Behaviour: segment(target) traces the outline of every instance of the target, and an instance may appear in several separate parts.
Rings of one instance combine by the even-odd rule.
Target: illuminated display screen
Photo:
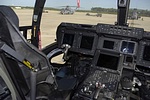
[[[110,49],[114,49],[114,41],[104,40],[103,48]]]
[[[112,70],[117,70],[119,59],[119,57],[110,55],[102,54],[100,54],[100,55],[97,62],[97,66],[105,68],[114,69]]]
[[[94,37],[88,36],[82,36],[81,41],[80,48],[90,50],[92,50],[94,39]]]
[[[134,54],[135,44],[134,42],[128,41],[122,41],[121,48],[121,50],[119,50],[123,53],[128,54]]]
[[[143,60],[150,61],[150,46],[145,46],[143,54]]]
[[[71,47],[73,45],[74,35],[72,34],[64,34],[63,40],[63,44],[69,44]]]

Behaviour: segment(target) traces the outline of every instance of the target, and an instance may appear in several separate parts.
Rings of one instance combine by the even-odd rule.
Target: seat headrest
[[[16,27],[19,28],[19,21],[18,17],[15,12],[10,8],[12,7],[1,5],[0,6],[0,13],[4,15],[5,18],[6,16],[6,18],[11,20],[13,23],[13,25],[14,23]]]
[[[0,5],[0,41],[3,41],[4,42],[11,47],[14,48],[14,46],[11,36],[10,32],[14,32],[9,29],[10,27],[8,24],[9,21],[14,26],[19,29],[19,22],[18,18],[16,14],[10,7],[2,5]]]

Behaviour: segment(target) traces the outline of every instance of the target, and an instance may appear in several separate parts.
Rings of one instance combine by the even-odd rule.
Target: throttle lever
[[[142,84],[138,78],[137,77],[133,77],[133,83],[134,87],[136,83],[139,87],[140,86],[142,85]]]
[[[103,89],[105,86],[105,84],[101,84],[100,82],[96,82],[96,90],[94,94],[94,100],[97,100],[101,89]]]

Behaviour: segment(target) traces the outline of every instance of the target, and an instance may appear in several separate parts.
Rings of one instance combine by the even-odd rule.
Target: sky
[[[92,8],[93,7],[111,8],[117,8],[117,0],[80,0],[80,4],[81,8],[79,9],[88,9],[88,10]],[[45,6],[48,7],[52,7],[57,8],[61,6],[65,6],[67,5],[72,6],[76,6],[77,4],[77,0],[46,0]],[[35,1],[36,0],[0,0],[0,5],[8,5],[23,6],[32,6],[33,8]],[[150,10],[150,0],[130,0],[130,8],[136,8],[141,9]]]

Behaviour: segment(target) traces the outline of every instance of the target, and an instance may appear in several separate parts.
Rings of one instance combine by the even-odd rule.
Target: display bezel
[[[57,40],[56,40],[58,44],[58,47],[61,48],[63,47],[61,46],[65,43],[63,43],[64,39],[64,35],[67,34],[74,35],[73,44],[72,42],[71,49],[76,47],[75,44],[77,36],[77,33],[73,30],[68,29],[68,30],[64,28],[61,29],[59,29],[59,32],[57,29]]]
[[[105,40],[104,39],[103,48],[108,49],[112,49],[113,50],[115,45],[115,41]]]
[[[135,55],[137,50],[137,43],[135,41],[123,40],[120,42],[120,48],[119,49],[120,53],[128,55]],[[126,51],[127,50],[123,51],[122,49],[124,45],[123,44],[125,43],[130,44],[128,43],[132,44],[130,43],[134,44],[134,46],[132,52]],[[129,48],[128,50],[130,50]]]
[[[67,33],[63,34],[62,44],[69,44],[71,46],[73,46],[75,35],[75,34],[74,34]],[[64,36],[67,35],[69,36]],[[69,37],[69,38],[68,39],[68,37]],[[67,39],[66,40],[66,38],[67,38]],[[68,40],[68,43],[67,42]],[[72,43],[69,43],[70,42]]]
[[[95,55],[94,54],[97,47],[98,39],[98,35],[96,33],[92,32],[80,32],[77,40],[78,40],[77,43],[77,48],[80,53],[91,55]],[[93,43],[90,49],[82,48],[81,46],[82,42],[82,38],[85,37],[89,37],[93,38]]]
[[[137,62],[136,61],[137,65],[139,65],[144,66],[149,68],[150,64],[150,61],[144,60],[143,58],[144,50],[146,46],[150,46],[150,41],[140,41],[138,49]]]
[[[107,52],[100,50],[96,50],[96,52],[93,59],[92,66],[93,66],[99,69],[112,72],[118,72],[116,73],[121,72],[122,69],[121,64],[123,63],[122,56],[121,57],[119,53],[115,53]],[[117,67],[117,69],[115,70],[112,68],[113,69],[109,68],[105,68],[102,66],[97,66],[97,63],[99,59],[99,56],[102,54],[110,56],[113,56],[118,58]]]
[[[83,35],[81,39],[80,47],[79,48],[88,50],[92,50],[94,42],[94,36],[85,36]]]
[[[61,34],[60,39],[61,37],[61,41],[57,41],[59,42],[58,45],[59,43],[58,47],[59,45],[60,49],[63,44],[65,34],[67,34],[74,35],[74,39],[71,47],[69,50],[71,51],[80,53],[88,55],[94,55],[95,51],[97,47],[98,39],[98,34],[97,36],[96,32],[89,31],[85,31],[79,30],[81,31],[75,30],[77,31],[69,30],[64,30]],[[86,37],[92,37],[93,39],[93,43],[91,47],[91,49],[81,48],[82,38],[83,37],[85,36]]]
[[[98,43],[98,49],[109,51],[115,52],[119,52],[120,42],[122,40],[110,38],[102,37],[100,37]],[[109,41],[114,42],[113,48],[112,49],[106,48],[104,47],[104,43],[105,41]]]

